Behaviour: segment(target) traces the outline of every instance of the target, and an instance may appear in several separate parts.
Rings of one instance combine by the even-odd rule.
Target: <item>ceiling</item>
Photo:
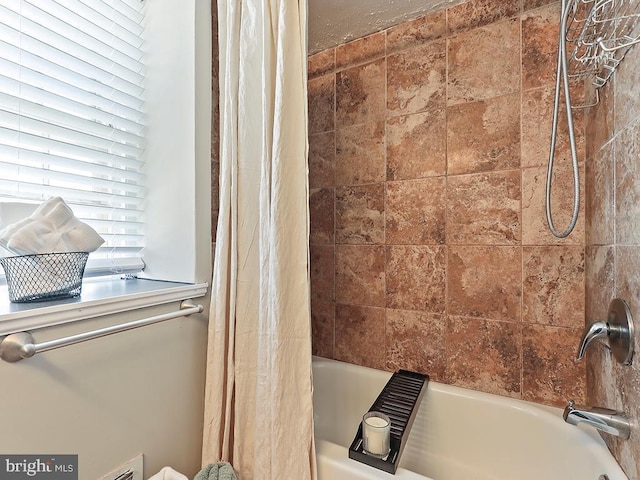
[[[384,29],[404,21],[410,20],[437,10],[461,3],[464,0],[308,0],[309,18],[309,53],[314,53]]]

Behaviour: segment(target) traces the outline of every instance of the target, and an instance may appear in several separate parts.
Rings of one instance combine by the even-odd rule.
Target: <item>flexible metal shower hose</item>
[[[553,235],[559,238],[567,237],[573,230],[577,222],[580,198],[578,164],[573,119],[570,95],[570,90],[566,50],[565,36],[567,21],[571,5],[567,0],[562,0],[561,7],[561,15],[556,82],[550,150],[547,174],[545,203],[548,226]],[[572,216],[567,228],[561,232],[556,229],[553,222],[551,210],[551,191],[558,122],[560,102],[561,81],[564,88],[564,94],[566,110],[568,131],[573,171],[574,189],[574,202]]]

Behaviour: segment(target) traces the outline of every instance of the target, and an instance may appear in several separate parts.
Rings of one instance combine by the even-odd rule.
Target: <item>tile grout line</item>
[[[337,245],[336,241],[337,235],[336,227],[337,223],[337,209],[336,205],[337,199],[337,112],[337,73],[336,69],[337,57],[337,48],[333,47],[333,70],[332,74],[333,78],[333,131],[334,135],[333,154],[333,206],[333,281],[333,312],[332,345],[332,358],[336,359],[336,352],[337,336],[336,334],[337,326]]]
[[[383,147],[384,163],[383,182],[384,186],[383,193],[383,252],[384,256],[383,271],[383,288],[384,294],[383,298],[384,308],[383,323],[384,329],[384,359],[385,371],[388,367],[390,342],[388,335],[388,307],[387,284],[387,206],[388,183],[387,181],[388,161],[387,149],[388,135],[387,125],[388,110],[388,85],[389,81],[388,66],[388,38],[387,29],[384,32],[384,67],[385,71],[383,120],[384,124],[383,137]]]
[[[449,277],[450,239],[448,238],[449,192],[449,143],[448,128],[449,114],[448,116],[449,103],[448,99],[449,93],[449,16],[450,9],[445,9],[445,28],[444,32],[445,42],[445,85],[444,102],[445,130],[444,134],[445,152],[444,184],[445,190],[444,195],[445,199],[444,212],[444,237],[445,261],[444,270],[445,274],[444,297],[444,301],[445,305],[443,318],[444,322],[444,335],[443,339],[444,347],[444,364],[443,381],[446,383],[452,383],[450,377],[450,347],[447,335],[451,323],[449,307],[450,300],[449,295]]]
[[[524,319],[523,310],[525,292],[524,291],[524,244],[523,225],[524,221],[523,210],[523,198],[524,172],[522,162],[523,140],[523,107],[524,103],[523,84],[524,69],[523,65],[524,57],[524,27],[523,23],[524,13],[524,1],[520,2],[519,33],[520,43],[519,47],[520,93],[520,245],[521,275],[520,288],[521,292],[520,303],[520,352],[519,356],[520,384],[520,399],[524,398],[524,376]]]

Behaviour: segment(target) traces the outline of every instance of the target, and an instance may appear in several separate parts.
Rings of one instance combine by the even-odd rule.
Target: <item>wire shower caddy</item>
[[[599,89],[605,85],[625,56],[630,47],[640,42],[640,0],[562,0],[556,78],[556,88],[554,102],[550,150],[546,182],[545,205],[548,228],[556,238],[565,238],[572,232],[577,223],[580,199],[578,163],[572,109],[594,106],[599,102]],[[564,91],[565,110],[568,129],[573,176],[574,203],[570,221],[565,230],[558,230],[553,222],[551,194],[556,141],[557,139],[561,91]],[[595,98],[591,101],[586,100],[580,105],[573,105],[570,96],[570,80],[581,80],[593,83]]]
[[[640,42],[640,0],[573,0],[568,6],[566,26],[564,37],[566,44],[569,77],[573,79],[590,80],[595,88],[596,100],[579,105],[573,105],[573,108],[583,108],[597,104],[599,99],[598,90],[605,85],[623,59],[630,47]]]

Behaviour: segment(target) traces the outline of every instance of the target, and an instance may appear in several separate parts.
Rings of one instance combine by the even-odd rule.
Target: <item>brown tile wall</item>
[[[569,238],[559,242],[546,231],[543,196],[553,97],[553,62],[559,5],[545,0],[472,1],[311,56],[309,60],[312,321],[314,354],[389,370],[405,368],[428,373],[434,380],[562,407],[567,398],[625,411],[638,424],[640,417],[640,361],[629,367],[618,366],[607,351],[596,344],[588,353],[586,365],[572,361],[583,323],[604,319],[610,299],[618,296],[628,301],[634,314],[640,304],[640,191],[638,154],[640,149],[640,47],[633,47],[605,89],[597,106],[577,113],[576,120],[584,198],[579,226]],[[556,224],[565,226],[571,208],[568,142],[561,123],[554,192]],[[219,135],[217,93],[216,7],[213,1],[214,29],[212,159],[213,239],[218,209]],[[635,429],[629,442],[603,436],[631,480],[640,479],[640,438]],[[575,85],[574,99],[583,95]]]
[[[589,323],[606,318],[609,303],[615,296],[627,301],[636,319],[636,350],[640,344],[640,335],[638,327],[640,316],[640,191],[640,88],[638,81],[640,74],[640,48],[636,46],[629,51],[613,77],[601,91],[601,102],[586,112],[586,255],[585,259],[586,279],[586,319]],[[603,437],[631,480],[640,479],[640,433],[637,426],[640,419],[640,361],[636,358],[632,366],[620,366],[602,346],[596,345],[587,352],[587,400],[591,404],[625,411],[634,422],[631,438],[625,441],[607,435]]]
[[[309,107],[312,317],[314,354],[387,370],[406,368],[428,373],[433,380],[551,405],[563,406],[568,398],[585,401],[586,363],[573,361],[584,322],[585,254],[583,213],[575,233],[560,241],[547,232],[544,210],[544,188],[551,121],[559,3],[540,0],[474,0],[309,56]],[[570,173],[565,166],[569,149],[564,134],[559,143],[553,206],[558,224],[566,223],[572,206]],[[584,174],[584,120],[578,113],[577,121],[581,170]]]

